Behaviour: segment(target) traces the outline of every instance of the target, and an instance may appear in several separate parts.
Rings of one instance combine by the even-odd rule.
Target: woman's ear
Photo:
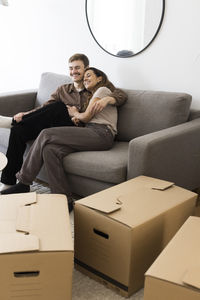
[[[97,78],[97,82],[101,82],[102,80],[102,76],[100,76]]]

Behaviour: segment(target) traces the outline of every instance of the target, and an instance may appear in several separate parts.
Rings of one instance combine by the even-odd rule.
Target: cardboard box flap
[[[11,211],[13,207],[17,207],[27,205],[27,206],[32,204],[37,203],[37,195],[35,192],[31,192],[29,193],[20,193],[16,194],[0,195],[1,201],[1,206],[3,206],[3,209],[7,210],[9,212]],[[4,204],[5,202],[5,206]]]
[[[194,267],[187,270],[182,280],[184,284],[200,289],[200,266],[196,266],[198,267]]]
[[[25,205],[18,208],[18,210],[16,222],[16,230],[19,231],[26,232],[26,233],[30,232],[30,225],[31,219],[30,221],[31,215],[31,207],[30,205],[28,206]]]
[[[78,201],[76,202],[79,203],[90,208],[103,212],[107,214],[111,213],[120,209],[122,204],[119,198],[114,196],[108,199],[104,198],[102,198],[100,194],[98,196],[96,193],[95,202],[94,199],[88,197]]]
[[[31,211],[32,205],[36,204],[37,202],[37,197],[36,193],[31,193],[30,197],[27,197],[26,201],[25,201],[24,205],[19,206],[17,211],[16,224],[16,231],[21,231],[27,233],[31,232],[30,231],[31,221]]]
[[[141,175],[135,178],[134,179],[136,185],[139,186],[139,185],[144,187],[159,190],[164,190],[169,188],[175,184],[172,182],[163,180],[156,178],[149,177]]]
[[[65,195],[51,194],[24,193],[22,194],[0,195],[0,243],[2,247],[2,252],[10,251],[10,242],[5,240],[7,246],[3,247],[5,237],[4,234],[10,236],[10,240],[12,240],[11,236],[15,237],[17,242],[11,247],[17,251],[32,251],[36,250],[43,251],[73,251],[73,244],[69,219],[67,200]],[[23,241],[26,241],[26,246],[23,246]]]
[[[0,246],[0,253],[10,253],[19,252],[38,251],[39,249],[39,241],[38,237],[33,235],[21,233],[11,233],[7,234],[1,234],[0,237],[1,241]]]
[[[160,190],[163,191],[173,186],[174,184],[175,183],[171,182],[159,180],[159,181],[152,184],[151,188],[156,190]]]
[[[132,228],[144,223],[148,219],[152,219],[161,214],[165,213],[175,207],[180,205],[187,200],[188,202],[191,198],[195,199],[198,195],[192,192],[176,186],[171,182],[153,178],[149,178],[144,176],[140,176],[126,182],[89,196],[75,202],[76,206],[80,204],[105,213],[111,218]]]
[[[40,251],[73,251],[73,243],[71,233],[71,229],[68,210],[67,199],[65,195],[59,194],[37,194],[37,205],[30,205],[30,211],[25,210],[22,209],[22,213],[21,215],[25,214],[25,217],[30,212],[30,234],[34,235],[39,237],[40,245]],[[21,225],[21,229],[25,229],[29,226],[25,221]]]

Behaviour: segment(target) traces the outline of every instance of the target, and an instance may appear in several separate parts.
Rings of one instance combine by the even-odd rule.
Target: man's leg
[[[3,170],[1,178],[1,182],[8,185],[14,185],[16,182],[16,178],[15,174],[19,171],[22,165],[23,161],[23,157],[26,147],[26,143],[30,140],[35,139],[38,135],[44,128],[48,128],[52,126],[72,126],[74,125],[69,116],[68,111],[63,102],[57,102],[43,107],[29,114],[24,116],[22,122],[18,123],[15,122],[11,130],[8,147],[6,155],[8,159],[8,163],[5,169]]]
[[[57,101],[50,104],[46,105],[35,111],[24,116],[22,120],[22,123],[26,124],[26,126],[34,126],[37,130],[39,132],[43,129],[52,127],[67,126],[74,126],[74,123],[72,122],[65,104],[61,101]]]

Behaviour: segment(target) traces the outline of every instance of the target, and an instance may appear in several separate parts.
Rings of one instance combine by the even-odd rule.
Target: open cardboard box
[[[200,300],[200,223],[200,217],[189,217],[188,219],[157,259],[145,274],[145,281],[144,300],[155,300],[159,299],[166,300]]]
[[[11,299],[52,300],[58,299],[61,300],[71,300],[73,260],[73,244],[71,234],[67,201],[65,195],[49,194],[44,194],[38,195],[34,193],[2,195],[0,197],[0,293],[0,299],[5,300]]]
[[[197,195],[194,193],[174,185],[170,182],[160,180],[144,176],[140,176],[128,181],[87,197],[76,202],[74,212],[75,234],[75,266],[82,272],[112,288],[124,296],[129,296],[143,286],[144,282],[144,274],[159,254],[171,239],[188,217],[193,214]]]

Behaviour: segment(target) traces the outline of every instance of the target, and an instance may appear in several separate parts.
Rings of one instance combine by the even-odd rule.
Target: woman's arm
[[[74,117],[78,119],[84,123],[86,123],[90,121],[92,119],[96,112],[93,111],[92,108],[94,104],[95,103],[101,99],[97,97],[92,99],[91,100],[85,112],[80,113],[75,106],[67,106],[69,114],[72,117]]]
[[[95,92],[91,100],[90,101],[88,106],[85,112],[81,113],[79,113],[77,109],[74,107],[68,107],[68,111],[70,115],[70,116],[78,118],[81,121],[85,123],[89,122],[94,116],[95,115],[101,111],[109,104],[113,104],[113,102],[111,102],[116,100],[114,99],[110,99],[113,97],[109,97],[111,93],[111,90],[106,87],[99,87]],[[98,103],[102,103],[100,104],[100,108],[96,109],[94,109],[95,105],[99,106],[98,105]]]

